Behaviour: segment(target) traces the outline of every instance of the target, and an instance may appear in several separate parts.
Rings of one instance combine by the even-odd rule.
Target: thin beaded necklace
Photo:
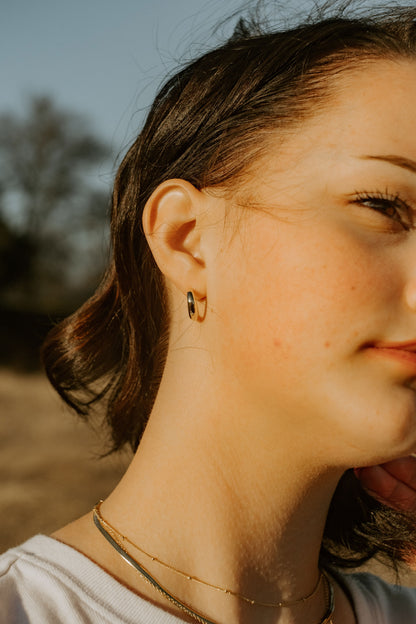
[[[322,620],[318,624],[334,624],[332,618],[335,606],[333,585],[326,573],[321,571],[318,581],[313,591],[305,597],[291,601],[275,603],[263,603],[248,598],[236,592],[210,584],[195,577],[192,577],[155,557],[150,555],[134,544],[127,538],[121,534],[103,518],[100,511],[100,507],[103,501],[101,501],[93,508],[93,519],[94,523],[103,536],[125,561],[135,569],[144,579],[148,583],[169,601],[188,615],[195,620],[203,624],[216,624],[196,611],[169,592],[154,578],[146,568],[130,555],[120,542],[122,540],[127,541],[136,548],[141,551],[152,559],[190,580],[195,581],[228,594],[233,595],[253,605],[278,608],[287,607],[304,602],[316,594],[321,582],[321,578],[325,578],[328,598],[328,606]]]

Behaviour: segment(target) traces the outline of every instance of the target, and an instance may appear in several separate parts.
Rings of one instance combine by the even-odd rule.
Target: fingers
[[[393,461],[383,465],[363,468],[355,471],[364,488],[368,490],[376,499],[398,510],[412,512],[416,512],[416,461],[414,457]]]
[[[404,483],[410,488],[416,490],[416,457],[411,456],[384,463],[382,467],[393,477]]]

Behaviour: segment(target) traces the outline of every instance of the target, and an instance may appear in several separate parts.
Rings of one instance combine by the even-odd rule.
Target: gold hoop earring
[[[189,318],[192,320],[197,320],[198,316],[198,309],[196,301],[194,296],[193,291],[188,291],[187,294],[187,302]]]

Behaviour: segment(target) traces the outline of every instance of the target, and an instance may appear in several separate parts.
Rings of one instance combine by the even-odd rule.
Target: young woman
[[[50,336],[43,355],[50,379],[67,402],[85,415],[100,401],[105,405],[115,450],[127,443],[138,449],[127,473],[113,493],[91,513],[48,537],[39,536],[2,556],[0,584],[2,622],[111,622],[169,624],[194,621],[223,624],[403,624],[416,618],[416,590],[393,588],[372,575],[342,572],[378,554],[399,561],[408,559],[416,541],[413,516],[388,508],[365,493],[353,469],[362,466],[363,483],[394,499],[389,482],[402,466],[411,487],[412,460],[395,461],[416,451],[416,8],[360,19],[337,17],[265,34],[254,24],[241,22],[231,40],[187,66],[165,84],[155,101],[142,132],[125,157],[116,179],[112,216],[113,259],[106,278],[94,297]],[[403,497],[397,495],[396,506],[403,508]],[[386,469],[365,469],[382,463]]]

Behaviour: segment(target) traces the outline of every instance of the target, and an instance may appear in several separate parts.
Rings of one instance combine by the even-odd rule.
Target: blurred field
[[[98,455],[103,451],[98,435],[69,412],[41,374],[19,374],[0,368],[0,553],[38,532],[48,533],[90,510],[97,500],[106,496],[119,480],[128,462],[128,455],[99,459]]]

